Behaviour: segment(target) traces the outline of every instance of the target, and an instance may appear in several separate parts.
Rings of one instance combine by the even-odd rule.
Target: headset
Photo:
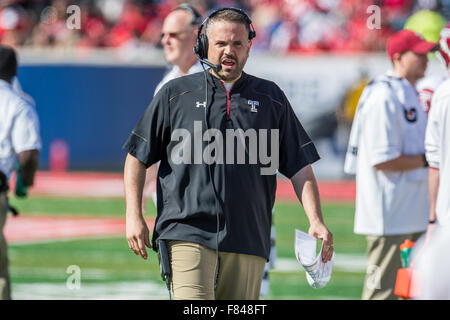
[[[197,10],[192,7],[192,6],[186,3],[182,3],[184,4],[181,4],[172,11],[180,10],[184,10],[189,12],[192,16],[192,18],[190,22],[191,25],[197,25],[201,23],[202,23],[202,17]]]
[[[209,19],[213,18],[216,15],[220,12],[224,11],[229,10],[235,11],[243,16],[249,28],[249,34],[248,39],[251,40],[256,37],[256,32],[253,26],[252,21],[245,11],[241,9],[232,7],[225,7],[212,12],[199,26],[197,36],[197,44],[194,48],[194,52],[202,63],[207,65],[213,69],[217,74],[221,69],[221,64],[215,65],[211,63],[207,60],[208,52],[208,39],[206,34],[201,31],[207,23]]]

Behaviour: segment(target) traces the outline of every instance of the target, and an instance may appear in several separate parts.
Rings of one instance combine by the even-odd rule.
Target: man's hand
[[[140,255],[143,259],[147,259],[148,255],[147,256],[147,251],[145,247],[152,248],[149,239],[149,230],[144,218],[140,217],[133,216],[129,217],[127,215],[126,222],[126,235],[129,247],[133,250],[136,255]]]
[[[145,178],[145,165],[132,155],[128,154],[125,162],[124,171],[124,182],[126,202],[126,235],[129,247],[134,251],[136,255],[141,255],[143,259],[147,259],[147,252],[145,246],[151,248],[149,237],[149,230],[142,214],[142,197]]]
[[[318,223],[316,224],[312,224],[309,229],[308,234],[309,232],[309,235],[322,240],[323,241],[322,260],[325,263],[331,260],[333,253],[334,250],[333,245],[333,237],[331,233],[323,223]]]
[[[317,183],[311,166],[309,165],[302,169],[291,178],[292,183],[297,196],[304,208],[306,214],[310,223],[310,227],[308,232],[310,236],[323,240],[322,261],[325,263],[331,260],[333,253],[333,236],[327,228],[324,223],[321,210],[319,193]]]
[[[39,150],[32,149],[34,150],[29,150],[23,151],[18,154],[19,164],[20,164],[18,173],[20,174],[24,187],[29,187],[33,185],[34,181],[35,173],[37,169],[39,161]]]

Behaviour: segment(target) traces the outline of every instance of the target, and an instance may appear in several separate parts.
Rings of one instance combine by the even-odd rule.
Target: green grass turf
[[[51,243],[40,243],[25,245],[9,245],[10,265],[12,281],[19,283],[42,282],[65,282],[68,276],[66,270],[71,265],[80,266],[83,282],[95,282],[128,281],[145,279],[159,281],[160,279],[156,253],[151,253],[149,259],[144,260],[136,255],[129,249],[125,238],[110,238],[86,239],[67,241],[59,241]]]
[[[86,239],[22,245],[9,244],[10,270],[12,283],[23,283],[44,282],[55,283],[66,282],[68,275],[66,271],[69,265],[78,265],[82,271],[82,281],[95,283],[121,281],[144,280],[153,280],[163,285],[160,279],[156,253],[152,252],[146,261],[137,256],[129,249],[125,238],[117,237],[113,238]],[[299,271],[271,271],[270,275],[271,281],[269,299],[359,299],[362,289],[364,274],[360,272],[334,270],[332,279],[326,287],[318,290],[310,288],[299,263]],[[123,199],[68,198],[31,197],[25,200],[12,198],[10,202],[19,209],[22,215],[52,215],[79,216],[84,215],[104,217],[124,217],[125,203]],[[325,221],[334,236],[336,253],[362,255],[366,252],[364,238],[353,233],[354,206],[347,204],[332,204],[324,203],[322,207]],[[307,232],[308,222],[301,205],[293,203],[276,203],[274,216],[278,257],[294,259],[294,229],[297,228]],[[148,217],[156,216],[156,212],[151,200],[147,200]]]
[[[10,197],[10,205],[15,206],[19,211],[25,215],[57,215],[86,216],[113,217],[124,216],[125,210],[125,203],[124,199],[118,198],[79,198],[49,197],[30,197],[23,199],[14,197]],[[156,215],[155,208],[150,199],[146,203],[149,209],[149,214]]]

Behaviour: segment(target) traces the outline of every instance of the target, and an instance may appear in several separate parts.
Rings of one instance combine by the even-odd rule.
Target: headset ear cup
[[[199,52],[200,51],[199,46],[198,40],[196,45],[195,45],[193,50],[195,55],[197,55],[197,57],[201,59]]]
[[[201,34],[199,38],[198,45],[198,54],[201,59],[207,59],[208,51],[208,39],[206,35],[207,34]]]
[[[194,52],[198,57],[200,60],[204,59],[203,56],[203,49],[201,39],[201,34],[197,39],[197,43],[195,47],[194,48]]]

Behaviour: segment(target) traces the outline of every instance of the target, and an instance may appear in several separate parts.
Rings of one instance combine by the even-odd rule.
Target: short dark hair
[[[205,31],[206,34],[208,34],[210,27],[214,22],[219,21],[237,22],[238,23],[244,24],[246,28],[250,35],[251,30],[246,15],[235,10],[229,9],[225,9],[223,10],[218,10],[218,12],[211,15],[206,22]]]
[[[11,81],[13,77],[17,75],[17,60],[16,53],[14,49],[8,46],[2,45],[0,45],[0,79],[8,81]]]

